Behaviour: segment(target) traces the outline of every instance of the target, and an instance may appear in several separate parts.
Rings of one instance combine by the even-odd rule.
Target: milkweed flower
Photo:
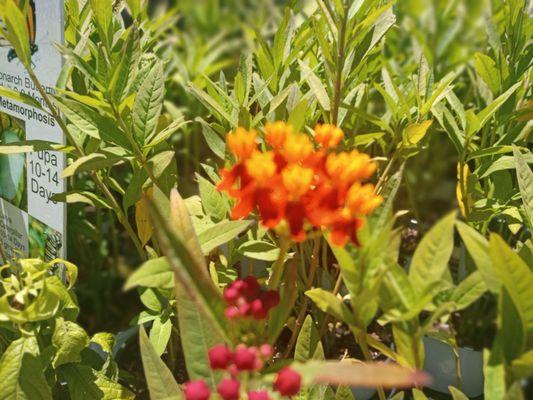
[[[257,146],[257,132],[238,128],[227,135],[228,150],[235,156],[236,161],[233,165],[220,171],[221,179],[217,189],[225,191],[236,201],[230,213],[233,219],[245,218],[254,211],[258,213],[264,227],[281,230],[286,225],[293,241],[302,242],[310,230],[325,228],[331,231],[331,240],[335,245],[342,246],[349,240],[358,246],[357,232],[361,227],[365,217],[374,211],[383,200],[375,191],[374,186],[367,182],[376,171],[377,165],[368,155],[355,150],[348,152],[335,150],[345,135],[340,128],[329,124],[320,124],[315,127],[313,139],[303,133],[295,133],[290,125],[283,122],[266,123],[264,137],[267,148],[262,150]]]

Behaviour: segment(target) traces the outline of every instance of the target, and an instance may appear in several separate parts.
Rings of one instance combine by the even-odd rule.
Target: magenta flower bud
[[[259,351],[261,356],[266,359],[270,359],[272,357],[274,352],[272,346],[268,344],[264,344],[260,346]]]
[[[208,356],[210,364],[211,369],[215,370],[219,369],[224,370],[229,366],[232,361],[233,357],[233,353],[231,351],[227,346],[223,344],[219,344],[211,348],[208,352]]]
[[[299,391],[301,387],[301,375],[289,367],[283,367],[279,372],[274,383],[274,389],[284,396],[292,396],[296,395]]]
[[[270,400],[270,398],[268,392],[264,390],[260,391],[252,391],[248,392],[248,400]]]
[[[223,379],[217,387],[217,391],[224,400],[238,400],[239,396],[240,382],[234,379]]]
[[[255,369],[257,365],[256,362],[257,357],[256,356],[256,352],[247,348],[245,345],[238,345],[235,351],[234,356],[234,361],[235,365],[239,371],[251,371]]]
[[[206,383],[202,380],[193,380],[195,381],[190,381],[184,384],[184,390],[183,388],[184,395],[186,400],[208,400],[210,396],[210,391]]]

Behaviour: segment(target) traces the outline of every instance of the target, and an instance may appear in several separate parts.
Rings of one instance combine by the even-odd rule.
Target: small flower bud
[[[248,348],[244,345],[238,345],[235,351],[234,358],[234,362],[236,366],[239,371],[251,371],[255,369],[257,365],[256,362],[256,352]]]
[[[233,357],[233,354],[226,345],[220,344],[211,348],[208,352],[208,356],[210,364],[211,369],[215,370],[219,369],[223,370],[227,368],[232,361]]]
[[[239,396],[240,382],[234,379],[223,379],[217,387],[217,391],[221,397],[225,400],[238,400]]]
[[[190,381],[184,384],[184,390],[183,388],[184,395],[186,400],[208,400],[210,396],[210,391],[206,383],[202,380],[193,380],[195,381]]]
[[[301,375],[289,367],[283,367],[279,372],[274,383],[274,389],[278,391],[281,395],[286,396],[292,396],[296,395],[299,391],[301,387]]]
[[[263,390],[264,391],[252,391],[248,392],[248,400],[270,400],[270,398],[268,394],[268,392]]]

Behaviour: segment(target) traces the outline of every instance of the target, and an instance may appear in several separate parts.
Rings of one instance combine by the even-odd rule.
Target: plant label
[[[54,195],[65,191],[65,182],[59,177],[65,166],[65,157],[62,153],[51,151],[40,151],[31,153],[0,154],[0,243],[7,257],[38,257],[48,261],[57,257],[65,257],[66,208],[65,204],[54,200]],[[63,43],[64,31],[63,0],[29,0],[28,33],[32,58],[32,67],[45,93],[53,95],[62,67],[62,57],[54,45]],[[63,144],[64,138],[56,120],[49,114],[26,104],[0,95],[0,144],[13,144],[29,140],[38,140]],[[46,107],[38,87],[20,62],[14,49],[4,40],[0,40],[0,86],[31,96]]]

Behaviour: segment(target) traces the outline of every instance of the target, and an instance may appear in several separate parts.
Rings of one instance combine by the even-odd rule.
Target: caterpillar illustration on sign
[[[36,17],[35,4],[34,0],[28,0],[28,8],[26,18],[27,29],[29,37],[29,42],[30,52],[32,56],[38,51],[38,47],[36,43],[36,30],[37,24]],[[18,57],[15,50],[12,47],[8,53],[7,58],[9,62],[11,62]],[[0,37],[0,47],[11,47],[10,43],[4,38]],[[21,1],[26,1],[24,0],[14,0],[19,6]],[[0,19],[0,27],[5,28],[3,23]]]

